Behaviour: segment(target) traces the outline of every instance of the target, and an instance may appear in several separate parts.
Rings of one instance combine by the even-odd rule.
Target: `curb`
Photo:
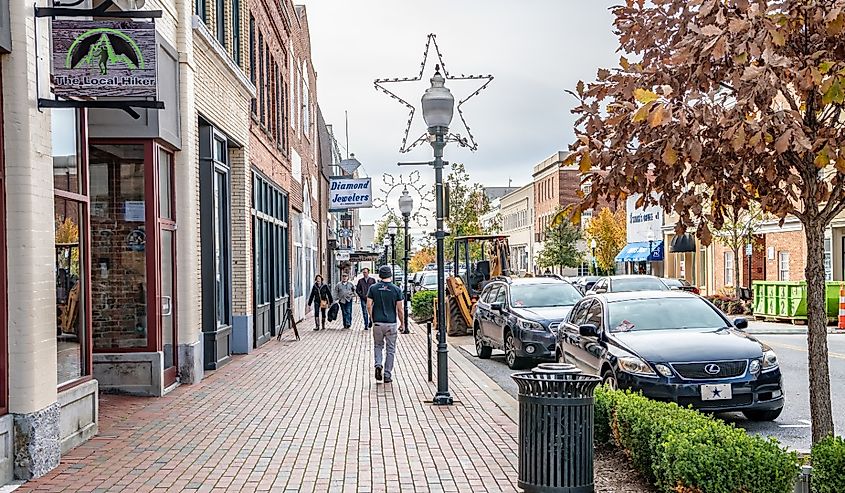
[[[457,345],[447,342],[450,348],[449,355],[450,361],[454,363],[474,381],[478,386],[515,424],[519,423],[519,414],[517,401],[506,392],[486,374],[472,363],[463,353]]]

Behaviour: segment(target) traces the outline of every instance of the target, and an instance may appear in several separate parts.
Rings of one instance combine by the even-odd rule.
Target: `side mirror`
[[[598,328],[593,324],[584,324],[579,326],[579,335],[587,337],[598,337]]]
[[[490,306],[491,310],[501,312],[503,308],[503,305],[500,303],[492,303]]]
[[[594,292],[597,294],[602,294],[607,292],[607,289],[602,287],[602,288],[595,289]]]
[[[738,329],[742,330],[746,330],[748,327],[748,323],[747,319],[743,318],[738,318],[733,321],[733,325]]]

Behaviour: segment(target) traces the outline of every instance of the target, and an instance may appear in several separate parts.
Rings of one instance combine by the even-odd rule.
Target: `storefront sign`
[[[640,195],[632,195],[627,198],[626,203],[627,226],[626,230],[628,243],[648,241],[650,239],[655,240],[662,239],[663,213],[661,206],[649,206],[639,209],[635,208]]]
[[[357,208],[363,208],[372,207],[372,189],[371,178],[362,178],[358,179],[346,178],[331,178],[329,189],[329,207],[330,211],[336,211]]]
[[[157,93],[155,26],[153,22],[69,20],[53,20],[52,25],[53,49],[53,71],[54,93],[58,96],[81,98],[108,96],[115,97],[137,98],[156,97]]]
[[[347,251],[340,250],[336,252],[336,259],[339,261],[346,261],[350,260],[350,253],[351,252]]]

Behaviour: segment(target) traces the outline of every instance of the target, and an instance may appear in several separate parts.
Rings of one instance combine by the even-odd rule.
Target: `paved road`
[[[724,419],[757,434],[773,436],[786,445],[799,450],[808,450],[811,444],[808,387],[806,336],[798,334],[786,335],[757,335],[756,337],[773,347],[777,352],[782,372],[786,401],[784,411],[776,421],[760,423],[748,421],[739,412],[719,415]],[[838,434],[845,434],[845,334],[828,335],[830,358],[832,394],[835,426]],[[491,360],[482,360],[475,357],[475,352],[471,337],[449,339],[452,343],[460,346],[460,350],[470,357],[473,362],[512,396],[516,398],[517,388],[510,377],[515,372],[508,369],[504,361],[504,354],[495,351]]]

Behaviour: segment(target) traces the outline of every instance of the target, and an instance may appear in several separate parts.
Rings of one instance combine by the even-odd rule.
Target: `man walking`
[[[362,271],[362,278],[358,280],[356,287],[356,293],[360,301],[364,322],[364,330],[368,330],[372,326],[367,306],[368,293],[371,286],[376,283],[375,279],[369,276],[369,269],[365,267]]]
[[[343,328],[347,329],[351,328],[352,322],[352,302],[354,298],[354,285],[349,280],[349,275],[344,271],[341,276],[341,281],[335,285],[334,292],[334,298],[339,304],[341,309],[343,321]]]
[[[367,305],[373,325],[375,377],[377,381],[392,382],[392,373],[394,362],[397,337],[399,330],[403,328],[403,292],[392,282],[393,272],[391,266],[383,266],[379,268],[378,274],[380,281],[369,288]],[[383,359],[383,351],[386,344],[386,353]]]

